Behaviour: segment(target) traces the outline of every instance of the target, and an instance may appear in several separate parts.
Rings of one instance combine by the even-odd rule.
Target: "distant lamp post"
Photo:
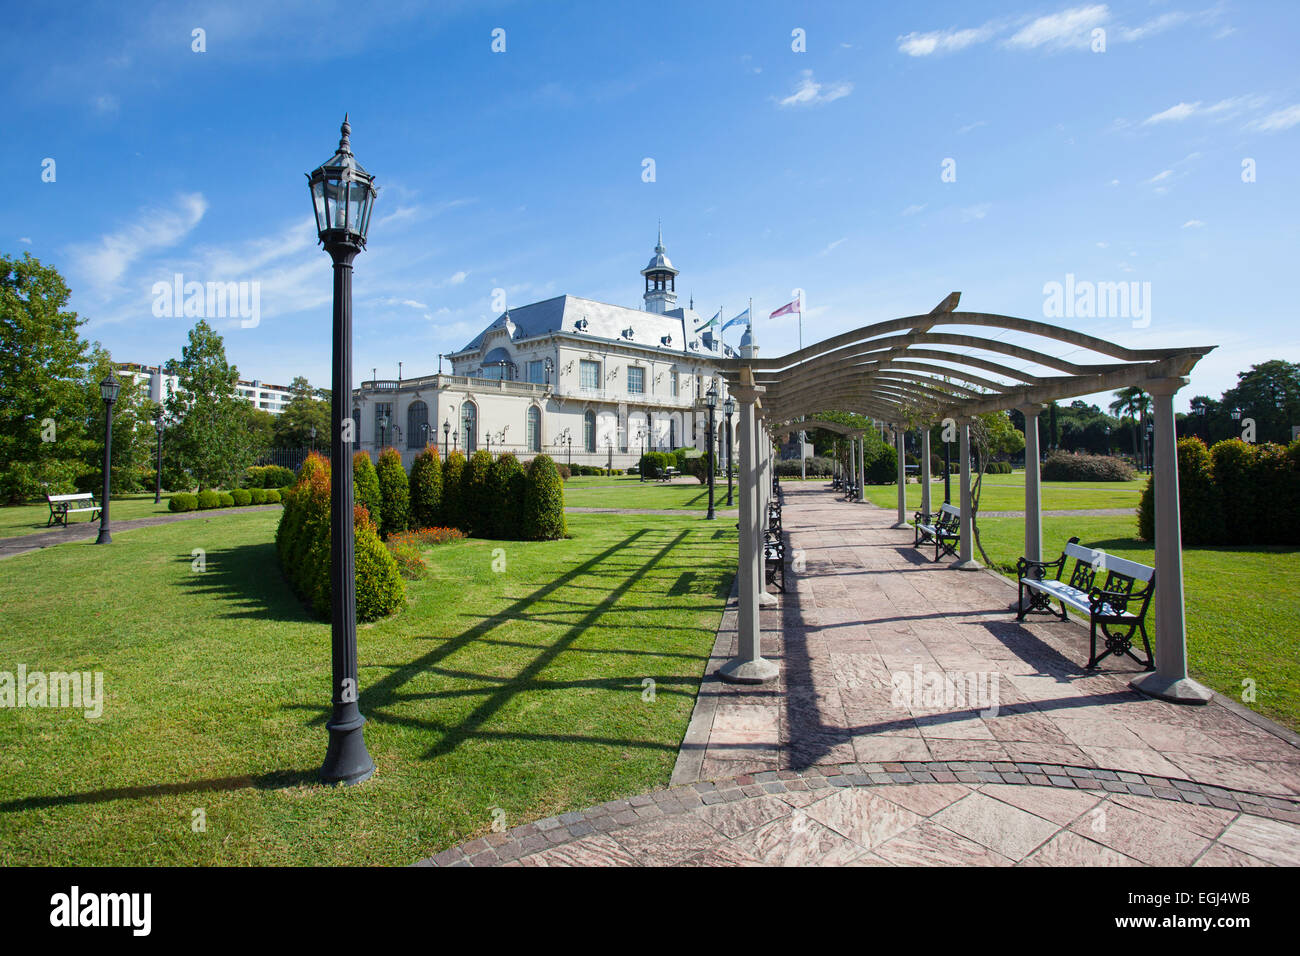
[[[612,461],[613,443],[612,438],[607,438],[607,469],[612,475]]]
[[[706,393],[705,400],[708,412],[706,466],[708,470],[708,508],[705,520],[716,520],[714,499],[715,485],[714,450],[715,420],[715,413],[719,397],[716,386],[711,386]]]
[[[387,433],[389,422],[388,416],[381,416],[378,423],[380,431],[378,444],[382,446],[387,444]]]
[[[727,508],[732,507],[733,499],[733,433],[732,418],[736,411],[736,401],[729,395],[725,401],[723,407],[725,423],[725,438],[727,450],[727,477],[728,481]]]
[[[161,479],[162,457],[162,443],[164,428],[161,412],[155,422],[155,426],[157,438],[156,486],[155,495],[155,504],[159,504],[161,500]]]
[[[358,705],[359,688],[356,631],[353,465],[345,440],[351,433],[342,427],[350,413],[352,357],[352,261],[364,249],[376,191],[371,176],[356,162],[350,147],[350,125],[345,114],[336,154],[307,176],[320,240],[333,262],[331,437],[331,555],[330,574],[332,605],[332,714],[328,722],[329,744],[320,775],[325,783],[357,784],[373,774],[375,765],[365,746],[363,734],[364,719]]]
[[[1148,420],[1146,424],[1146,459],[1148,472],[1152,471],[1153,440],[1154,434],[1154,421]]]
[[[111,457],[113,406],[118,397],[121,385],[110,370],[109,374],[100,384],[101,397],[105,404],[106,417],[104,451],[102,500],[100,529],[96,543],[101,544],[111,543],[109,512],[110,502]]]
[[[572,437],[570,434],[567,439],[567,443],[568,453],[567,459],[568,465],[571,470],[572,462]]]
[[[1106,454],[1109,455],[1111,451],[1111,446],[1110,439],[1111,429],[1109,425],[1102,426],[1105,440],[1106,450]]]
[[[1231,419],[1235,422],[1239,422],[1241,419],[1244,411],[1239,407],[1235,407],[1231,410],[1230,415]]]
[[[443,427],[444,435],[444,458],[449,457],[449,439],[451,428],[449,420],[445,419]]]
[[[421,433],[422,447],[427,448],[428,446],[428,436],[430,427],[428,422],[426,421],[420,424]]]

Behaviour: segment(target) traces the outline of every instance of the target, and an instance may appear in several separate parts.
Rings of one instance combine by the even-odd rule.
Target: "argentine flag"
[[[741,324],[750,324],[750,309],[746,308],[743,312],[726,322],[722,327],[721,332],[734,325]]]

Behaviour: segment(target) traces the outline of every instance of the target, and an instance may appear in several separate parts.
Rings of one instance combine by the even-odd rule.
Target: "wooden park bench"
[[[90,512],[92,522],[100,515],[101,507],[92,493],[82,493],[78,494],[46,495],[50,510],[50,514],[47,527],[56,524],[67,525],[69,515],[79,513]]]
[[[914,546],[918,548],[933,543],[935,547],[934,561],[938,562],[945,555],[956,555],[960,537],[960,508],[949,503],[943,503],[938,511],[933,513],[917,512],[914,517]]]
[[[1093,668],[1108,655],[1126,655],[1149,670],[1154,670],[1154,661],[1144,621],[1154,588],[1154,568],[1079,545],[1079,537],[1071,537],[1059,559],[1050,562],[1034,561],[1021,557],[1017,564],[1019,591],[1017,620],[1022,620],[1030,613],[1048,613],[1065,621],[1069,607],[1088,617],[1090,625],[1090,659],[1086,667]],[[1146,653],[1146,661],[1136,656],[1131,649],[1135,635],[1140,636]],[[1070,559],[1076,560],[1068,581],[1060,580],[1065,566]],[[1099,628],[1106,645],[1099,655],[1097,649]],[[1051,606],[1057,600],[1061,606],[1059,614]]]

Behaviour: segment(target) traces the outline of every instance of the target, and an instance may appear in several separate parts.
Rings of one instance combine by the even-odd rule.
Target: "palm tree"
[[[1133,422],[1133,444],[1135,461],[1139,461],[1139,418],[1144,420],[1150,407],[1150,396],[1139,387],[1135,385],[1125,387],[1114,392],[1115,400],[1109,404],[1109,410],[1118,417],[1122,417],[1125,412]]]

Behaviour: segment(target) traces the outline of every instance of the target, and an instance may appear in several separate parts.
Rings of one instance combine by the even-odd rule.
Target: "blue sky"
[[[1178,398],[1221,393],[1250,362],[1300,356],[1293,282],[1300,216],[1300,4],[1238,2],[803,4],[751,2],[726,4],[390,3],[365,8],[329,3],[11,5],[0,45],[7,107],[0,250],[34,254],[63,271],[87,330],[120,360],[153,362],[177,355],[193,319],[153,316],[153,284],[181,272],[187,280],[260,282],[260,324],[216,320],[243,377],[285,383],[298,373],[328,385],[330,263],[316,246],[304,174],[332,154],[344,110],[351,111],[353,149],[381,186],[368,249],[355,263],[355,379],[436,371],[438,353],[461,347],[491,318],[494,288],[513,306],[565,293],[636,306],[659,218],[682,296],[704,314],[739,312],[752,296],[763,355],[795,348],[797,320],[764,316],[805,289],[805,343],[871,322],[927,311],[954,289],[967,309],[1043,318],[1046,282],[1150,282],[1150,324],[1136,329],[1131,317],[1058,320],[1134,347],[1219,344]],[[505,29],[505,53],[491,51],[493,29]],[[193,52],[193,29],[205,30],[206,52]],[[55,181],[42,181],[43,160],[55,160]],[[643,182],[643,159],[654,159],[655,181]]]

